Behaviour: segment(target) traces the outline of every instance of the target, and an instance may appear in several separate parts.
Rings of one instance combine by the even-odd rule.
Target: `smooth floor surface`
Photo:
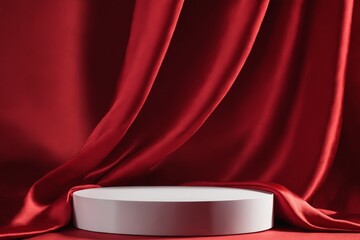
[[[137,236],[121,235],[109,234],[90,232],[68,227],[61,230],[57,232],[44,234],[36,237],[27,238],[33,240],[43,240],[47,239],[68,240],[72,239],[77,240],[109,239],[112,240],[118,239],[121,240],[136,240],[148,239],[171,240],[181,240],[185,239],[194,240],[203,240],[207,239],[216,240],[286,240],[360,240],[360,233],[334,233],[302,232],[301,230],[286,228],[276,228],[267,231],[256,233],[236,235],[225,236],[209,237],[151,237]]]

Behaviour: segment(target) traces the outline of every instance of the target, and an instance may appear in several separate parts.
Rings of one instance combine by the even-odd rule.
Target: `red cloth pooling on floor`
[[[71,216],[71,191],[80,188],[123,185],[214,185],[260,189],[274,192],[276,199],[275,216],[303,229],[319,231],[360,231],[360,180],[358,173],[360,166],[360,98],[360,1],[324,0],[269,0],[256,1],[248,0],[158,0],[136,1],[32,0],[0,1],[0,207],[0,238],[16,238],[30,236],[55,230],[69,223]]]

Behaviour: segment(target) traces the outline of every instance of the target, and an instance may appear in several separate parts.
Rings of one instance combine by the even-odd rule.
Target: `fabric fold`
[[[335,75],[336,80],[333,100],[331,114],[329,118],[328,129],[325,139],[322,154],[319,161],[317,169],[315,171],[314,176],[321,176],[319,177],[314,177],[307,190],[303,195],[304,199],[308,200],[315,194],[317,189],[321,186],[321,184],[326,177],[331,166],[336,153],[337,147],[339,141],[342,118],[344,95],[346,79],[346,68],[348,61],[348,54],[350,45],[351,25],[353,15],[354,1],[345,1],[343,8],[342,19],[338,52],[338,62]]]
[[[360,1],[323,0],[313,1],[194,0],[98,1],[52,1],[38,0],[39,4],[28,4],[21,0],[14,0],[10,2],[0,1],[0,53],[0,192],[0,205],[5,214],[0,216],[0,239],[17,239],[55,231],[71,222],[71,195],[75,190],[99,187],[131,185],[192,185],[249,188],[272,192],[275,198],[275,217],[302,229],[313,231],[327,231],[360,232],[358,160],[359,125],[358,90],[359,38],[360,14]],[[114,92],[113,100],[109,106],[107,102],[110,96]]]
[[[74,158],[47,174],[33,185],[26,196],[22,210],[16,216],[13,221],[13,225],[35,225],[32,221],[38,221],[38,218],[49,217],[42,214],[57,208],[58,204],[52,201],[58,201],[58,198],[63,199],[69,189],[74,186],[81,184],[82,176],[86,174],[105,158],[106,156],[120,140],[141,108],[151,88],[170,42],[184,1],[137,1],[134,11],[131,32],[122,73],[119,80],[117,95],[109,111],[97,126],[78,154]],[[146,39],[146,41],[139,45],[140,39]],[[153,49],[153,51],[146,53],[147,49]],[[138,70],[143,65],[142,71]],[[144,26],[144,21],[148,24]],[[142,64],[138,61],[142,59]],[[155,27],[158,31],[154,32]]]
[[[104,167],[105,173],[97,172],[101,177],[99,183],[105,186],[111,184],[125,184],[138,176],[147,173],[148,169],[159,163],[165,157],[174,151],[187,141],[202,125],[217,107],[229,90],[236,79],[249,54],[258,32],[267,8],[268,1],[250,3],[239,1],[237,5],[224,3],[221,9],[211,9],[206,17],[214,16],[212,11],[217,11],[217,17],[211,21],[223,21],[218,29],[205,29],[206,33],[213,37],[207,39],[208,43],[195,50],[201,52],[205,51],[209,56],[206,61],[188,60],[189,54],[195,54],[186,50],[204,39],[201,35],[195,35],[199,29],[194,28],[192,34],[193,38],[185,39],[177,37],[184,30],[180,28],[175,33],[173,41],[154,87],[137,119],[131,127],[128,134],[119,145],[119,149],[115,150],[110,157],[112,163]],[[209,24],[203,20],[196,22],[186,22],[195,16],[187,16],[186,11],[192,6],[189,4],[184,6],[182,18],[179,23],[179,27],[188,24],[200,25]],[[173,67],[186,64],[194,64],[192,68],[179,70]],[[185,50],[180,53],[176,51],[180,48]],[[247,8],[247,15],[242,14]],[[175,78],[170,82],[167,78]],[[187,95],[188,100],[182,98]],[[162,115],[162,119],[157,118]]]
[[[323,210],[314,208],[300,197],[293,193],[283,186],[274,183],[258,182],[191,182],[182,185],[193,186],[216,186],[255,189],[274,193],[275,203],[274,202],[275,208],[274,212],[275,216],[296,226],[306,229],[320,231],[341,231],[358,232],[360,229],[360,219],[356,218],[352,220],[348,220],[346,215],[344,218],[340,217],[337,218],[334,213],[327,213]]]

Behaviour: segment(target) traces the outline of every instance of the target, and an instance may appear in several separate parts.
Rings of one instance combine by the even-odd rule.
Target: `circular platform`
[[[100,232],[120,234],[166,236],[194,236],[239,234],[266,230],[271,228],[273,223],[273,193],[235,188],[211,187],[179,186],[159,187],[114,187],[89,189],[73,192],[74,216],[74,223],[76,227],[85,230]]]

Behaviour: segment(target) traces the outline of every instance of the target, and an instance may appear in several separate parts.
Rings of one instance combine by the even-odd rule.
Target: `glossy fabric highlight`
[[[128,185],[205,185],[252,188],[274,192],[276,199],[275,217],[303,229],[314,231],[360,231],[360,179],[358,175],[360,153],[358,145],[360,141],[360,73],[359,69],[360,55],[360,1],[322,0],[317,1],[297,0],[293,1],[211,0],[172,1],[164,0],[133,1],[37,0],[30,3],[20,0],[0,1],[0,92],[0,205],[2,209],[0,217],[0,238],[21,238],[56,230],[71,223],[71,194],[74,190],[92,187]]]

